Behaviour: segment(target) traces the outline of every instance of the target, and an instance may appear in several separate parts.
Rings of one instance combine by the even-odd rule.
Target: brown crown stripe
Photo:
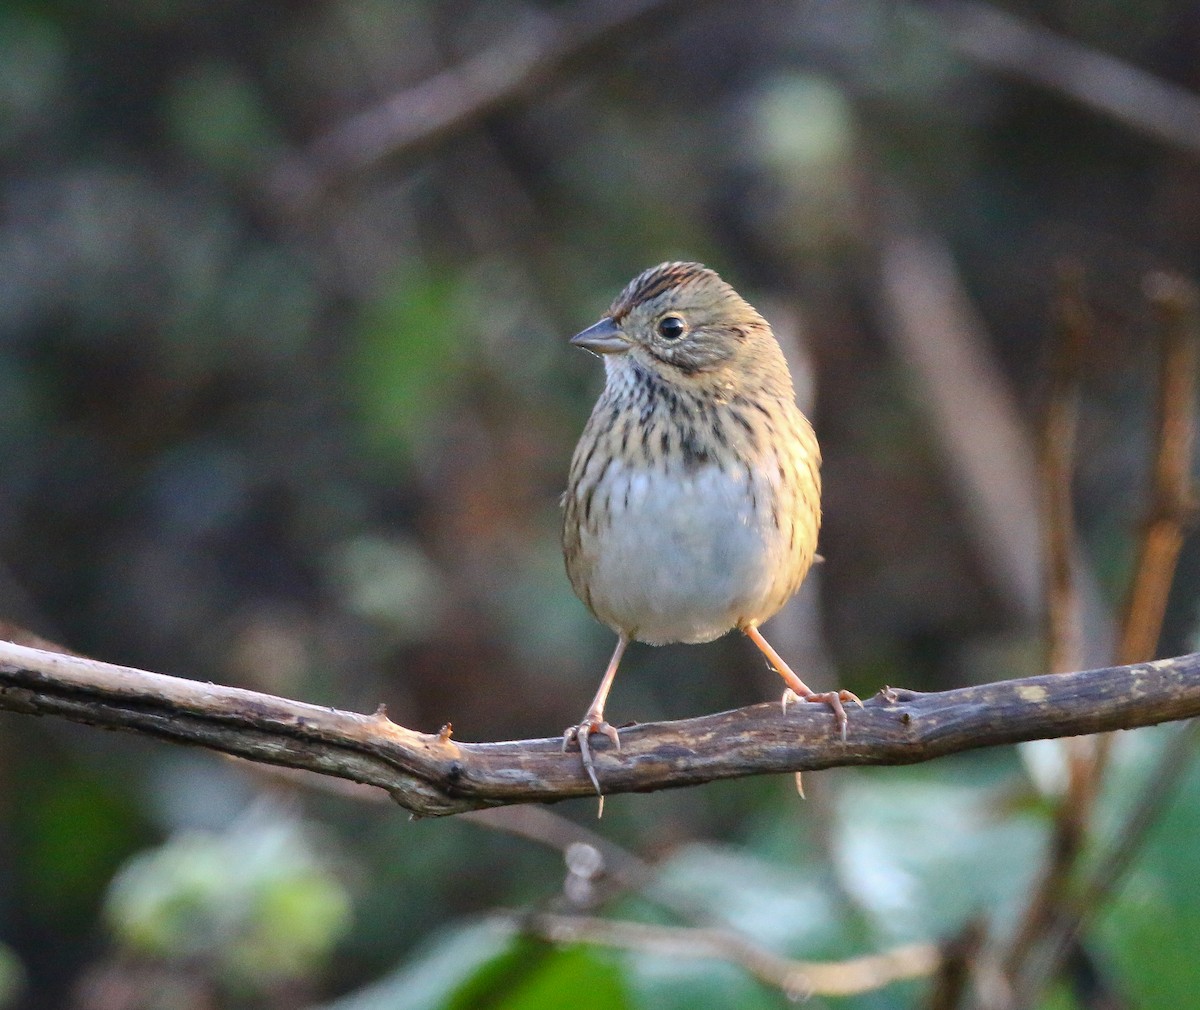
[[[701,264],[686,262],[670,262],[648,269],[631,281],[613,303],[609,313],[611,318],[619,322],[635,307],[653,298],[669,289],[711,272]]]

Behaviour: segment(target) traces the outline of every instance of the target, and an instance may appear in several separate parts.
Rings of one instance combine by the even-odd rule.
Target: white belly
[[[707,642],[748,621],[762,621],[773,615],[795,590],[812,560],[817,518],[790,514],[799,503],[766,474],[748,475],[741,466],[728,473],[710,464],[683,476],[629,468],[618,468],[605,482],[612,519],[581,530],[581,560],[589,573],[586,580],[592,608],[602,621],[642,642]],[[751,491],[759,506],[752,508]]]

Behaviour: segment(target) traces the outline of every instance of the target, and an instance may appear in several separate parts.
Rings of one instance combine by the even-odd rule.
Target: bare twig
[[[1185,535],[1195,522],[1197,509],[1190,471],[1196,421],[1196,372],[1200,347],[1200,299],[1193,284],[1180,276],[1159,272],[1149,275],[1144,286],[1157,318],[1160,336],[1155,460],[1151,478],[1150,505],[1139,544],[1137,560],[1127,597],[1116,653],[1117,663],[1130,663],[1152,658],[1156,653],[1168,601]],[[1099,739],[1092,770],[1094,792],[1108,762],[1111,740]]]
[[[558,14],[531,10],[525,19],[486,50],[354,116],[315,139],[306,153],[282,164],[275,173],[273,189],[290,205],[302,204],[341,177],[364,170],[384,160],[427,147],[465,129],[486,116],[533,93],[574,62],[601,51],[620,33],[647,27],[652,20],[684,6],[679,0],[580,0]]]
[[[1195,375],[1200,327],[1197,292],[1189,282],[1175,275],[1153,274],[1145,286],[1156,311],[1161,337],[1155,459],[1149,513],[1140,543],[1117,650],[1121,663],[1147,659],[1155,653],[1183,539],[1196,514],[1191,481],[1191,458],[1195,421]],[[1060,807],[1048,868],[1004,962],[1018,1006],[1028,1001],[1059,968],[1085,921],[1116,884],[1094,878],[1080,889],[1074,881],[1087,828],[1110,753],[1111,736],[1098,737],[1090,763],[1072,763],[1071,788]],[[1196,734],[1185,731],[1171,743],[1166,758],[1175,763],[1161,767],[1103,865],[1108,873],[1124,872],[1156,815],[1164,808]]]
[[[1127,663],[1151,658],[1156,651],[1168,597],[1184,536],[1196,517],[1196,505],[1191,476],[1191,462],[1195,423],[1195,388],[1200,321],[1197,292],[1193,285],[1179,276],[1157,273],[1147,279],[1146,290],[1158,317],[1161,340],[1155,464],[1152,477],[1151,504],[1128,597],[1116,662]]]
[[[1029,947],[1019,975],[1012,977],[1010,1006],[1029,1006],[1046,981],[1060,971],[1085,927],[1119,890],[1128,871],[1151,829],[1159,820],[1175,795],[1178,784],[1190,766],[1200,734],[1200,722],[1193,720],[1173,736],[1146,779],[1147,785],[1140,793],[1138,802],[1114,834],[1112,848],[1091,868],[1083,882],[1062,896],[1062,903],[1046,918],[1040,942]]]
[[[634,889],[643,887],[656,873],[656,866],[587,828],[542,806],[520,805],[467,810],[456,816],[492,831],[517,837],[557,851],[565,855],[572,846],[586,845],[596,851],[602,863],[595,870],[617,889]],[[352,801],[381,805],[389,803],[387,794],[374,787],[297,768],[265,764],[242,758],[231,758],[264,779],[313,790]],[[655,898],[658,902],[684,914],[694,915],[696,907],[681,903],[670,904]]]
[[[1192,721],[1172,737],[1147,778],[1147,788],[1140,792],[1138,802],[1115,834],[1113,847],[1088,873],[1085,881],[1071,893],[1064,896],[1063,903],[1047,921],[1042,941],[1028,950],[1021,974],[1012,980],[1008,1006],[1030,1006],[1046,980],[1054,976],[1068,959],[1084,928],[1120,889],[1127,873],[1149,832],[1166,810],[1184,773],[1188,770],[1200,733],[1200,722]]]
[[[298,767],[386,788],[397,802],[420,815],[441,815],[515,803],[554,801],[593,793],[577,755],[561,753],[561,738],[486,744],[459,743],[397,726],[382,711],[370,716],[329,709],[240,689],[194,682],[0,642],[0,708],[31,714],[55,715],[88,724],[129,730],[276,764]],[[848,741],[841,741],[825,711],[796,705],[784,713],[773,703],[676,722],[634,726],[623,730],[621,751],[598,750],[595,761],[607,793],[682,787],[725,778],[852,765],[913,763],[980,747],[1149,725],[1200,715],[1200,653],[1154,663],[1008,681],[931,694],[888,688],[852,718]]]
[[[1083,272],[1077,262],[1060,265],[1052,331],[1050,377],[1039,443],[1040,480],[1042,499],[1043,556],[1046,574],[1047,668],[1052,674],[1075,668],[1080,652],[1079,604],[1072,562],[1076,550],[1072,484],[1078,411],[1080,362],[1091,328],[1091,318],[1083,294]],[[1092,804],[1094,741],[1083,738],[1064,740],[1067,786],[1057,805],[1048,856],[1004,957],[1004,969],[1015,976],[1062,907],[1085,835]]]
[[[1146,777],[1147,786],[1140,791],[1138,802],[1114,835],[1114,846],[1090,871],[1071,903],[1077,914],[1070,933],[1077,935],[1080,928],[1103,907],[1110,897],[1118,891],[1130,866],[1152,827],[1157,824],[1175,794],[1175,790],[1184,774],[1189,769],[1200,734],[1200,721],[1193,720],[1178,730],[1167,743],[1154,767]]]
[[[525,805],[468,811],[457,816],[488,829],[517,837],[561,852],[569,866],[575,862],[589,862],[585,902],[572,889],[573,868],[568,877],[566,895],[573,905],[589,905],[635,889],[647,900],[686,919],[691,925],[656,927],[601,918],[533,911],[514,913],[511,923],[523,932],[553,942],[579,942],[673,955],[678,950],[687,951],[686,956],[720,958],[742,967],[758,980],[791,994],[821,992],[812,988],[844,966],[849,972],[839,984],[859,986],[858,992],[884,987],[892,982],[933,972],[938,962],[938,949],[919,945],[837,964],[791,961],[770,951],[724,922],[700,902],[655,884],[659,867],[543,806]],[[285,768],[255,764],[265,775],[292,784],[332,790],[332,794],[367,802],[386,801],[385,793],[345,781]],[[593,850],[588,860],[572,854],[580,846]],[[600,882],[605,886],[599,894],[595,893]]]
[[[1047,606],[1050,613],[1047,672],[1056,673],[1075,669],[1082,664],[1082,616],[1077,567],[1072,561],[1080,555],[1076,539],[1072,490],[1083,353],[1092,335],[1093,321],[1084,296],[1082,266],[1072,261],[1060,265],[1054,318],[1055,342],[1050,394],[1043,432],[1043,492],[1048,498],[1046,513],[1049,586]],[[1058,814],[1054,850],[1060,868],[1050,870],[1064,886],[1084,838],[1097,786],[1094,765],[1098,738],[1075,738],[1065,741],[1069,784]],[[1051,880],[1047,898],[1057,889]]]
[[[941,956],[934,945],[910,945],[881,954],[832,963],[797,961],[781,957],[722,921],[699,901],[654,884],[659,867],[586,828],[541,806],[524,805],[468,811],[458,816],[490,830],[509,834],[561,852],[570,866],[573,850],[586,845],[596,856],[590,875],[607,885],[600,897],[607,900],[625,891],[637,890],[649,901],[687,919],[689,926],[654,926],[595,917],[534,911],[514,913],[511,922],[523,932],[556,943],[579,942],[675,956],[679,952],[690,958],[718,958],[741,967],[758,980],[792,995],[838,995],[866,992],[905,979],[922,977],[936,972]],[[385,794],[341,780],[276,767],[256,766],[290,784],[324,787],[321,783],[333,784],[336,795],[373,802]],[[568,885],[567,896],[574,903],[580,903]]]
[[[977,62],[1039,86],[1119,122],[1136,131],[1194,155],[1200,154],[1200,97],[1118,59],[1058,35],[1010,13],[983,3],[942,1],[939,6],[949,30],[951,42],[960,52]]]
[[[1083,275],[1078,262],[1060,264],[1046,405],[1040,436],[1039,453],[1040,484],[1043,501],[1043,553],[1045,572],[1047,624],[1047,673],[1064,672],[1079,668],[1081,660],[1079,603],[1073,571],[1076,542],[1072,490],[1073,464],[1078,416],[1080,362],[1092,321],[1082,293]]]
[[[813,962],[794,960],[769,952],[728,930],[670,926],[591,917],[536,913],[516,917],[516,921],[529,933],[555,943],[586,943],[675,957],[720,959],[740,966],[758,980],[779,989],[795,999],[813,995],[848,996],[876,990],[897,981],[925,977],[936,971],[941,958],[936,947],[928,944],[907,945],[882,954],[870,955],[839,962]]]
[[[981,918],[975,918],[968,921],[960,930],[941,945],[941,962],[932,983],[927,1006],[928,1010],[955,1010],[964,1005],[973,985],[978,986],[984,963],[980,955],[987,936],[986,922]]]

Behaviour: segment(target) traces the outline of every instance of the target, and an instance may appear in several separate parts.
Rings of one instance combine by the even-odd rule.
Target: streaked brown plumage
[[[564,500],[563,552],[572,587],[594,615],[618,634],[618,645],[585,720],[567,731],[564,742],[578,741],[587,771],[600,792],[589,748],[589,735],[600,731],[619,746],[617,731],[603,719],[605,701],[623,651],[631,639],[652,644],[707,642],[737,627],[753,639],[788,685],[785,702],[797,697],[831,706],[845,735],[844,700],[859,700],[846,691],[815,694],[793,673],[756,630],[795,593],[813,562],[820,521],[820,453],[811,425],[796,406],[790,373],[769,324],[714,272],[696,263],[665,263],[641,273],[622,292],[599,322],[571,340],[604,358],[607,382],[576,447]]]

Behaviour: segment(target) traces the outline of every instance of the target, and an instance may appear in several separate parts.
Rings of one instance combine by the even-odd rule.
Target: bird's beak
[[[630,342],[626,339],[617,323],[607,315],[598,322],[571,338],[570,343],[599,355],[622,353],[630,349]]]

